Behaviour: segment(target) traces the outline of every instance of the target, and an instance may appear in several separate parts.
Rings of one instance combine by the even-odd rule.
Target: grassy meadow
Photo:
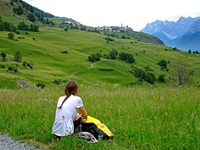
[[[100,85],[86,86],[80,85],[78,95],[82,97],[85,106],[89,115],[97,118],[108,126],[108,128],[114,133],[114,138],[107,141],[100,141],[95,144],[89,144],[79,139],[75,136],[72,136],[64,138],[60,141],[56,140],[51,134],[51,128],[53,123],[57,100],[59,96],[63,95],[63,91],[64,87],[59,86],[56,88],[48,88],[42,89],[36,88],[12,90],[13,89],[0,90],[1,99],[0,100],[0,133],[9,134],[17,140],[31,144],[33,144],[37,147],[43,149],[47,148],[50,149],[104,149],[108,150],[115,149],[123,150],[128,149],[150,149],[154,150],[169,149],[188,149],[197,150],[200,146],[200,120],[199,89],[195,87],[162,87],[144,86],[127,87],[113,86],[105,84],[98,84]]]
[[[191,54],[180,51],[176,51],[171,48],[158,44],[146,43],[138,41],[134,39],[115,39],[115,41],[107,43],[104,35],[77,30],[70,30],[66,32],[62,28],[50,27],[41,27],[38,33],[31,32],[25,33],[25,31],[20,31],[20,35],[15,34],[14,40],[8,39],[8,32],[1,32],[0,37],[0,53],[5,52],[7,58],[14,58],[15,51],[20,51],[22,55],[22,62],[8,61],[1,61],[0,65],[5,67],[0,69],[0,76],[2,77],[0,80],[3,84],[0,85],[0,88],[15,88],[19,79],[28,80],[31,84],[35,85],[39,82],[44,83],[48,87],[54,87],[53,80],[61,80],[66,81],[70,79],[75,79],[80,83],[89,85],[93,84],[106,83],[126,85],[137,80],[130,71],[133,65],[134,66],[142,68],[148,67],[151,73],[153,73],[158,79],[158,76],[164,74],[165,76],[166,82],[169,82],[174,73],[178,62],[181,61],[187,62],[188,66],[193,72],[194,82],[198,83],[200,80],[199,55]],[[116,60],[106,59],[102,57],[100,61],[93,63],[87,60],[89,55],[99,53],[102,55],[107,54],[113,50],[117,50],[119,53],[122,52],[133,54],[136,62],[131,64],[117,59]],[[162,70],[160,66],[157,63],[161,60],[166,60],[168,62],[168,67],[169,71]],[[28,69],[22,66],[23,61],[29,62],[33,64],[33,69]],[[7,69],[11,66],[17,66],[18,73],[9,73]]]

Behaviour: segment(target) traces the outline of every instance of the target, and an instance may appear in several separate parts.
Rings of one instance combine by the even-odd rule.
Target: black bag
[[[82,132],[88,132],[91,133],[98,141],[99,134],[100,136],[100,131],[94,123],[88,123],[82,122],[81,125],[82,125],[81,130],[82,128]]]
[[[88,132],[92,134],[97,140],[100,138],[103,140],[107,140],[112,137],[114,136],[112,132],[107,128],[107,126],[102,123],[97,119],[90,116],[89,117],[88,115],[87,120],[81,122],[81,130],[84,132]]]

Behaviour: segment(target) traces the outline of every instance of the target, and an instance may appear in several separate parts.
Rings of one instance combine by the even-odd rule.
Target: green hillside
[[[6,58],[5,62],[0,55],[0,76],[1,88],[13,88],[18,86],[18,81],[21,79],[35,86],[36,84],[41,83],[47,87],[51,87],[71,79],[75,79],[80,83],[85,85],[98,84],[112,84],[127,85],[131,83],[138,83],[138,79],[133,74],[133,68],[137,67],[155,75],[156,79],[161,75],[165,74],[165,83],[170,83],[178,62],[181,61],[187,62],[188,67],[193,71],[193,77],[195,83],[199,82],[200,78],[199,55],[191,54],[167,47],[161,44],[157,44],[152,42],[145,42],[146,34],[135,32],[129,33],[130,39],[126,39],[111,37],[115,41],[105,41],[106,35],[93,32],[83,31],[79,29],[74,29],[68,28],[67,31],[57,26],[62,22],[62,18],[51,18],[55,24],[55,26],[51,26],[43,23],[38,20],[33,24],[39,25],[39,32],[35,32],[20,30],[14,33],[14,39],[10,40],[8,37],[9,31],[0,31],[0,53],[6,53]],[[27,9],[23,15],[13,14],[13,5],[10,5],[8,0],[4,0],[0,2],[0,15],[3,21],[7,21],[12,23],[16,26],[23,21],[28,24],[34,23],[26,19]],[[108,55],[112,50],[116,50],[119,53],[126,53],[134,55],[135,63],[130,63],[120,60],[118,55],[116,59],[107,59],[103,56]],[[92,62],[87,59],[89,55],[100,53],[101,55],[100,61]],[[162,69],[157,63],[162,60],[166,60],[168,63],[168,71]],[[14,56],[17,51],[21,53],[22,58],[21,62],[13,61]],[[22,66],[24,62],[31,64],[32,68]],[[18,70],[15,74],[13,71],[8,71],[10,67]],[[14,2],[14,6],[18,8],[18,3]],[[160,84],[157,80],[155,84]],[[147,84],[147,82],[143,82],[143,84]],[[148,37],[155,38],[148,35]]]

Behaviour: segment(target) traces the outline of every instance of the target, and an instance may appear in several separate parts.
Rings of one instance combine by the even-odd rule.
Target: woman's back
[[[53,125],[52,132],[58,136],[64,136],[68,135],[73,134],[74,128],[73,123],[75,116],[76,118],[78,108],[82,106],[83,106],[83,104],[81,98],[77,96],[71,95],[65,102],[64,104],[63,102],[62,108],[58,108],[62,103],[66,96],[63,96],[59,98],[57,105],[55,120]]]

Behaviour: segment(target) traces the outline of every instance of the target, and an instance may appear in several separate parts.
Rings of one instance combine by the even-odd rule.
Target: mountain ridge
[[[153,35],[159,38],[163,41],[165,45],[173,47],[176,47],[182,50],[186,51],[190,49],[190,50],[199,51],[200,53],[200,46],[198,41],[199,39],[199,34],[194,34],[200,31],[200,17],[196,17],[194,18],[190,17],[184,18],[186,17],[180,17],[176,22],[172,21],[162,21],[158,20],[154,22],[150,23],[147,24],[145,28],[140,31],[142,32]]]

